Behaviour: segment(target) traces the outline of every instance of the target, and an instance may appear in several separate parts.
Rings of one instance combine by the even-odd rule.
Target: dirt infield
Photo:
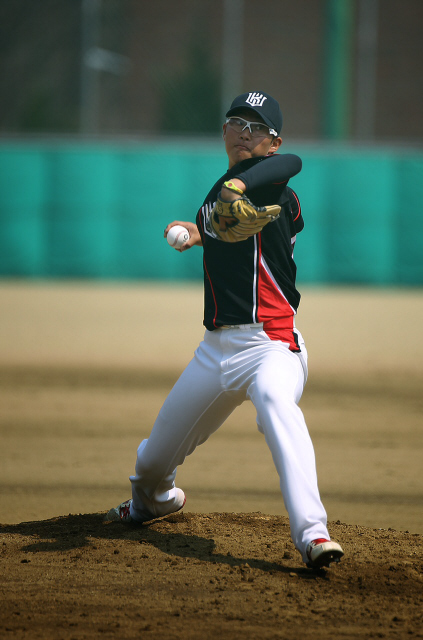
[[[214,638],[300,638],[423,637],[421,619],[423,599],[423,501],[421,420],[423,404],[423,302],[420,292],[306,290],[297,323],[307,341],[311,374],[301,404],[315,445],[320,488],[329,517],[331,535],[342,543],[347,555],[339,565],[319,575],[304,568],[292,544],[272,460],[256,427],[253,407],[245,403],[227,422],[179,471],[178,482],[188,494],[184,512],[133,531],[103,520],[107,510],[129,496],[128,474],[132,473],[136,446],[148,434],[160,405],[201,338],[201,288],[131,285],[0,283],[0,428],[2,447],[0,494],[1,638]]]
[[[102,514],[74,515],[51,520],[1,527],[3,541],[1,564],[7,571],[3,572],[1,638],[75,639],[86,638],[156,638],[210,640],[216,638],[315,639],[319,640],[349,638],[422,638],[422,536],[339,524],[332,524],[332,532],[344,545],[347,557],[339,566],[317,574],[301,566],[290,539],[288,521],[282,517],[257,514],[186,514],[176,515],[137,530],[130,530],[117,523],[104,523]]]

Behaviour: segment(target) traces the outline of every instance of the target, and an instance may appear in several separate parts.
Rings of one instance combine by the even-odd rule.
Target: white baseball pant
[[[130,477],[132,488],[131,516],[137,520],[137,509],[141,513],[155,504],[154,512],[166,513],[166,506],[174,503],[176,469],[195,448],[207,440],[210,435],[218,429],[238,405],[249,398],[256,408],[258,429],[264,435],[280,478],[280,487],[289,519],[293,542],[306,563],[306,546],[312,539],[329,538],[326,513],[319,496],[313,445],[301,410],[298,406],[307,377],[307,354],[301,334],[297,331],[301,353],[290,352],[287,344],[271,340],[259,325],[241,325],[237,327],[206,332],[192,359],[167,397],[154,424],[150,437],[142,442],[138,448],[135,475]]]

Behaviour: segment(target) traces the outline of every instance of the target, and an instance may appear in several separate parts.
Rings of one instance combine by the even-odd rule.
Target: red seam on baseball
[[[174,246],[176,245],[181,234],[181,233],[185,233],[182,230],[178,232],[176,236],[173,244],[171,245]]]

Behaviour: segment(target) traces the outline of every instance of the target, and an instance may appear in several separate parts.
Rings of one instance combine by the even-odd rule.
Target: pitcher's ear
[[[273,151],[273,152],[277,151],[282,144],[282,138],[279,136],[275,138],[272,141],[270,149],[274,150]]]

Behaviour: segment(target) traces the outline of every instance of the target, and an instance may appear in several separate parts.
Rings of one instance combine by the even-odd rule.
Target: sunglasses
[[[251,122],[239,117],[231,117],[226,120],[226,124],[227,124],[235,131],[239,133],[243,131],[248,128],[252,137],[264,137],[270,134],[270,135],[277,136],[277,132],[273,129],[262,123],[256,122]]]

